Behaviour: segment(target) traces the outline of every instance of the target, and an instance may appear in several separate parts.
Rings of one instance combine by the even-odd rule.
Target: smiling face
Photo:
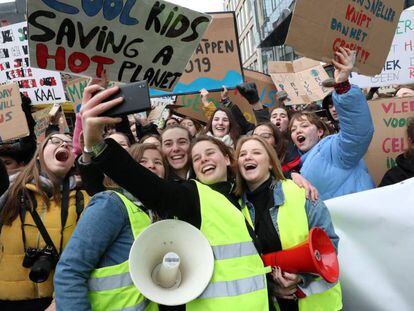
[[[270,121],[278,127],[281,132],[286,132],[288,127],[289,122],[289,118],[286,110],[282,108],[277,108],[273,110],[271,114]]]
[[[50,172],[59,178],[64,178],[69,171],[73,167],[75,159],[74,155],[72,151],[73,147],[72,140],[70,137],[63,134],[55,134],[50,137],[45,146],[43,150],[43,157],[45,165]]]
[[[212,134],[216,137],[221,138],[230,133],[230,123],[229,118],[225,112],[220,110],[213,115],[211,130],[212,128]]]
[[[172,169],[177,171],[179,170],[186,169],[189,163],[189,159],[188,155],[190,146],[190,141],[188,133],[185,129],[179,128],[172,128],[164,131],[162,138],[162,151]]]
[[[267,180],[270,176],[271,165],[270,162],[270,158],[265,148],[262,143],[256,140],[251,139],[244,142],[241,147],[239,155],[237,160],[238,164],[239,171],[242,177],[245,181],[249,189],[252,191],[256,189]]]
[[[318,129],[314,124],[310,122],[306,116],[302,116],[294,120],[291,127],[291,137],[294,144],[298,147],[300,151],[305,152],[309,151],[313,147],[319,142],[324,133],[323,129]]]
[[[203,183],[209,185],[219,182],[227,181],[227,169],[230,164],[230,160],[228,156],[224,155],[217,145],[211,142],[206,140],[207,141],[201,141],[195,144],[192,149],[192,158],[193,168],[198,180]]]
[[[153,149],[148,149],[146,150],[145,150],[141,159],[139,163],[151,171],[159,177],[162,178],[166,177],[165,176],[165,170],[163,160],[160,151]]]

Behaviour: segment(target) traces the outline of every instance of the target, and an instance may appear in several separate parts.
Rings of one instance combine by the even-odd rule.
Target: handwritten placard
[[[407,120],[410,117],[414,117],[414,97],[409,97],[405,98],[392,98],[370,101],[369,105],[374,124],[375,130],[372,141],[365,158],[369,171],[374,180],[378,184],[387,170],[395,166],[395,158],[402,153],[408,148],[408,141],[406,136]]]
[[[107,71],[109,80],[128,83],[146,79],[151,88],[168,91],[174,88],[209,24],[211,17],[164,1],[143,0],[131,1],[89,1],[67,0],[63,2],[28,0],[28,10],[30,57],[32,66],[93,77],[100,77],[103,70]]]
[[[270,76],[262,73],[250,70],[244,69],[244,74],[246,82],[254,82],[257,86],[260,99],[259,101],[266,107],[271,108],[276,104],[276,96],[277,90]],[[177,104],[184,107],[180,108],[176,111],[180,114],[188,116],[203,122],[207,122],[207,119],[202,109],[203,105],[199,94],[194,95],[185,95],[177,97]],[[229,90],[229,96],[233,103],[239,107],[248,121],[252,123],[256,122],[252,108],[248,101],[238,93],[237,89]],[[221,97],[220,92],[213,92],[209,94],[208,100],[214,103],[217,107],[220,106],[220,99]]]
[[[38,69],[30,67],[29,58],[29,50],[27,36],[28,27],[26,22],[15,24],[0,28],[0,83],[5,83],[16,82],[19,86],[21,92],[25,95],[29,97],[34,105],[48,103],[61,103],[66,101],[63,87],[59,72]]]
[[[333,0],[329,1],[323,0],[298,0],[296,4],[289,30],[285,44],[293,47],[298,54],[317,60],[328,62],[332,59],[336,50],[340,47],[346,47],[356,51],[356,57],[355,70],[362,74],[370,76],[379,74],[384,66],[403,7],[404,0]]]
[[[277,88],[282,91],[286,91],[288,95],[285,105],[293,105],[310,104],[311,102],[321,100],[332,91],[330,88],[323,87],[322,82],[329,77],[320,63],[311,59],[301,58],[292,62],[269,62],[269,72],[272,79]]]
[[[21,104],[21,99],[18,86],[17,84],[7,84],[0,86],[0,142],[2,142],[18,138],[24,137],[29,135],[29,131],[25,115],[22,109]]]
[[[402,13],[395,33],[393,42],[387,59],[381,73],[373,77],[365,76],[353,73],[351,79],[351,83],[355,84],[362,88],[375,87],[380,87],[400,84],[407,84],[414,83],[414,9],[406,10]]]
[[[32,114],[34,119],[36,123],[34,128],[38,143],[43,142],[46,137],[46,131],[50,123],[49,118],[49,113],[52,107],[53,106],[49,106],[36,112]],[[59,131],[60,133],[64,133],[69,132],[69,128],[63,111],[60,112],[59,125]]]
[[[170,115],[170,110],[168,106],[173,105],[175,101],[175,97],[173,96],[163,96],[165,97],[151,98],[151,105],[152,109],[148,116],[148,121],[154,123],[160,129],[164,127],[166,121]]]
[[[210,91],[219,90],[224,84],[229,88],[233,88],[237,85],[243,82],[243,73],[240,55],[237,28],[234,12],[212,13],[212,21],[195,51],[192,57],[188,63],[184,73],[176,87],[169,95],[175,95],[194,93],[198,92],[203,88]],[[151,96],[168,95],[168,94],[159,91],[151,90]]]
[[[82,103],[82,101],[84,90],[87,86],[89,81],[89,78],[79,78],[77,79],[71,80],[67,82],[65,86],[69,101],[72,102],[73,106],[73,110],[77,113],[80,111],[80,107]]]

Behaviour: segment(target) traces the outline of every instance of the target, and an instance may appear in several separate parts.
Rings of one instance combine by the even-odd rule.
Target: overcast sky
[[[191,9],[202,12],[206,12],[223,11],[223,0],[169,0],[167,1],[172,2]],[[11,2],[15,2],[12,0],[0,0],[0,3]]]

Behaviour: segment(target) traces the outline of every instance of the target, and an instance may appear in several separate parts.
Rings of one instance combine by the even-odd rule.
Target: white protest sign
[[[374,87],[378,87],[401,84],[407,84],[414,83],[414,9],[404,10],[401,16],[396,30],[389,54],[382,71],[379,75],[372,77],[365,76],[353,73],[350,82],[362,88]]]
[[[414,285],[413,271],[414,253],[411,248],[414,244],[414,178],[402,183],[336,198],[324,202],[330,211],[335,230],[340,238],[339,246],[340,278],[342,289],[344,310],[394,310],[405,311],[412,310],[412,289]]]
[[[28,0],[28,11],[30,58],[33,67],[62,71],[84,76],[100,77],[103,70],[107,71],[108,80],[128,83],[147,79],[150,88],[169,91],[174,88],[211,20],[210,16],[190,10],[168,2],[149,0],[105,1],[90,1],[68,0],[64,2]]]
[[[0,28],[0,83],[7,83],[14,82],[18,84],[21,92],[30,98],[33,104],[56,103],[66,102],[64,90],[59,72],[38,69],[30,67],[29,58],[29,50],[27,38],[27,22],[22,23],[14,24]]]

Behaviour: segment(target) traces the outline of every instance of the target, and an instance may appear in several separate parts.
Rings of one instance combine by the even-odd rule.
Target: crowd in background
[[[252,248],[249,257],[241,253],[230,259],[221,258],[215,253],[215,271],[209,287],[214,288],[216,281],[227,282],[248,279],[253,285],[246,291],[233,294],[210,292],[179,308],[207,310],[224,308],[246,310],[309,310],[328,304],[327,310],[342,310],[340,282],[328,287],[313,275],[288,273],[275,266],[267,276],[259,255],[288,248],[305,239],[312,227],[323,227],[337,250],[339,240],[323,200],[375,188],[363,159],[373,138],[374,128],[366,98],[362,90],[347,80],[352,69],[351,51],[341,48],[333,62],[336,70],[334,91],[319,106],[287,107],[283,92],[278,93],[278,104],[271,109],[261,106],[256,86],[252,83],[240,84],[237,89],[253,108],[257,124],[248,122],[236,102],[232,102],[226,88],[222,90],[220,107],[208,101],[208,90],[201,90],[202,108],[207,120],[206,124],[188,117],[170,116],[162,129],[142,117],[100,118],[102,112],[120,104],[119,100],[106,101],[119,87],[106,88],[106,82],[93,80],[85,90],[83,103],[73,133],[60,133],[53,119],[43,143],[37,145],[28,97],[22,97],[23,107],[31,131],[30,136],[0,147],[0,224],[1,232],[0,277],[0,310],[44,310],[51,304],[61,310],[119,310],[134,307],[139,310],[171,309],[151,302],[137,292],[132,282],[122,285],[100,286],[105,278],[118,276],[128,271],[128,255],[133,242],[143,229],[155,221],[177,217],[200,229],[212,246],[246,243]],[[414,177],[414,118],[407,125],[408,149],[396,159],[397,166],[386,173],[380,184],[384,186]],[[414,91],[408,87],[398,88],[397,96],[412,96]],[[43,223],[51,242],[38,227],[38,217]],[[238,268],[237,274],[224,264],[227,259]],[[299,288],[308,298],[296,300]],[[319,287],[317,292],[309,292],[315,282]]]

